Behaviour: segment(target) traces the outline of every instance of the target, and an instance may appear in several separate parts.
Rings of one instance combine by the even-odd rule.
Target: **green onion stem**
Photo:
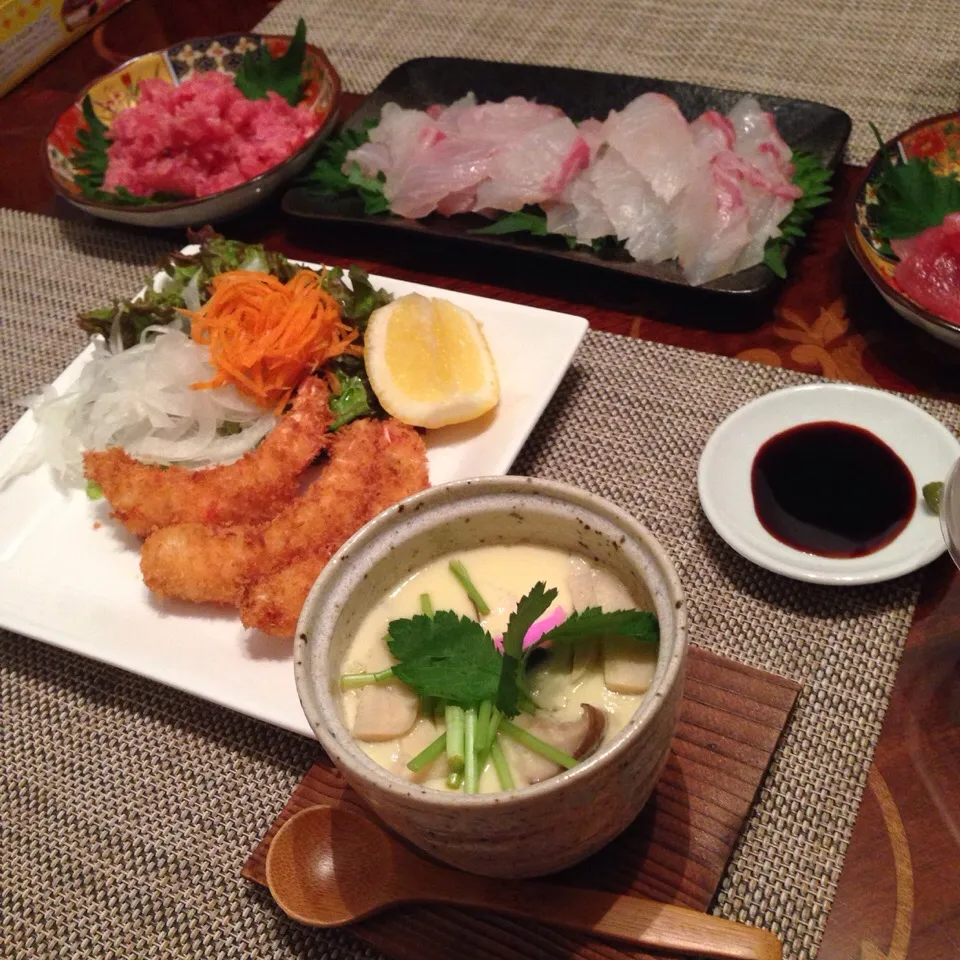
[[[490,751],[497,736],[498,731],[503,715],[497,707],[493,707],[490,720],[487,731],[485,750]]]
[[[574,767],[578,761],[574,758],[508,720],[504,718],[500,722],[499,729],[520,744],[567,769]]]
[[[457,580],[458,580],[465,590],[480,616],[485,616],[490,613],[490,608],[473,583],[463,563],[458,560],[454,560],[449,563],[449,568]]]
[[[449,769],[454,772],[463,770],[464,764],[464,708],[454,705],[447,705],[445,709],[445,721],[447,737],[446,747]]]
[[[418,772],[438,758],[445,750],[447,737],[446,733],[442,733],[407,764],[408,769],[414,772]]]
[[[476,737],[477,715],[477,708],[473,707],[464,711],[464,793],[473,794],[477,792],[478,784],[478,763]]]
[[[459,789],[463,781],[463,770],[456,770],[449,773],[446,780],[447,786],[451,789]]]
[[[363,673],[344,675],[340,677],[340,684],[342,689],[349,689],[373,684],[386,682],[394,676],[393,667],[374,673]]]
[[[420,601],[422,614],[433,619],[435,611],[429,594],[425,593],[420,595]]]
[[[506,790],[513,789],[515,786],[510,770],[498,738],[494,740],[491,749],[491,755],[495,769],[497,774],[501,789]]]
[[[485,752],[487,747],[488,731],[492,710],[492,701],[486,700],[479,705],[476,730],[476,735],[477,753]]]

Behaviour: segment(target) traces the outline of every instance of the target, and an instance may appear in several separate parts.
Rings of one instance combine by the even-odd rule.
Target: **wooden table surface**
[[[771,298],[749,307],[700,294],[686,294],[628,280],[600,280],[591,271],[514,261],[509,254],[483,252],[466,259],[433,241],[396,243],[373,232],[299,224],[281,216],[276,201],[230,226],[230,235],[262,240],[292,256],[332,263],[357,262],[379,273],[587,316],[594,328],[851,381],[956,400],[960,399],[960,355],[908,326],[886,306],[844,248],[841,216],[860,171],[846,166],[837,179],[834,202],[825,211],[799,255],[790,263],[791,277]],[[960,957],[960,578],[946,555],[929,567],[820,954],[821,960],[914,960]],[[252,28],[273,5],[265,0],[166,0],[162,4],[135,0],[45,66],[0,101],[3,176],[0,180],[0,206],[62,217],[81,216],[53,194],[40,161],[42,141],[54,121],[85,84],[127,58],[191,37]],[[179,245],[183,235],[171,232],[171,245]],[[360,98],[346,97],[350,109]]]

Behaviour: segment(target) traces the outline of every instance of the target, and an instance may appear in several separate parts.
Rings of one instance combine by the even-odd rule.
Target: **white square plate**
[[[235,612],[181,603],[158,604],[151,596],[140,577],[138,541],[109,519],[107,504],[90,502],[83,490],[62,491],[46,466],[0,489],[0,626],[122,668],[284,728],[310,736],[296,693],[292,663],[292,641],[278,641],[242,626]],[[482,324],[500,375],[501,401],[497,409],[479,422],[426,433],[431,484],[507,472],[560,382],[589,324],[581,317],[375,276],[371,282],[398,296],[414,291],[448,299],[471,311]],[[33,435],[36,423],[28,412],[0,442],[0,475],[7,471]],[[74,382],[90,356],[87,349],[54,382],[59,392]]]

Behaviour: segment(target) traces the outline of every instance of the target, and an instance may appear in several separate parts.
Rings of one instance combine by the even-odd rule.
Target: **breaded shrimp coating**
[[[240,606],[241,618],[245,625],[279,637],[288,637],[294,634],[301,609],[314,582],[330,558],[344,541],[337,543],[332,539],[310,547],[295,561],[251,583],[247,588]],[[385,427],[378,456],[368,483],[369,498],[357,516],[356,529],[391,505],[429,486],[425,449],[421,436],[411,428],[391,421]]]
[[[171,526],[153,533],[144,543],[140,566],[147,586],[157,595],[240,606],[245,623],[279,636],[291,636],[306,594],[325,563],[352,534],[385,507],[427,486],[426,450],[417,431],[394,421],[383,423],[367,419],[350,424],[335,435],[330,445],[330,460],[310,486],[268,522],[217,528],[197,523]]]
[[[177,466],[164,467],[138,462],[118,447],[84,454],[85,475],[100,486],[116,517],[131,532],[144,538],[156,530],[176,524],[194,523],[220,525],[255,522],[271,517],[297,495],[300,475],[326,446],[331,418],[328,387],[320,378],[310,377],[301,384],[291,408],[258,446],[235,463],[193,470]]]

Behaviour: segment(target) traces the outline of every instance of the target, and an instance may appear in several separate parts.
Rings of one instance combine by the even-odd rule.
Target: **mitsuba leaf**
[[[651,612],[636,610],[624,610],[605,612],[599,607],[590,607],[581,612],[572,614],[565,621],[543,635],[537,645],[547,642],[570,642],[602,636],[628,637],[639,642],[657,643],[659,639],[659,626],[657,616]]]
[[[494,698],[500,681],[501,658],[489,635],[480,624],[468,617],[461,617],[452,611],[443,610],[430,617],[420,615],[409,619],[392,621],[388,628],[387,646],[398,662],[393,669],[395,676],[422,696],[433,696],[463,707],[478,706],[482,701]]]
[[[503,639],[503,652],[499,682],[494,703],[506,716],[513,717],[519,712],[521,701],[529,699],[524,670],[523,640],[528,630],[546,611],[557,596],[556,588],[547,589],[544,582],[538,582],[519,602],[516,609],[510,618]]]
[[[270,91],[274,91],[294,107],[301,100],[305,83],[302,74],[306,48],[306,26],[304,20],[299,18],[294,36],[287,50],[279,57],[273,57],[265,46],[247,52],[235,77],[235,85],[249,100],[265,99]]]

